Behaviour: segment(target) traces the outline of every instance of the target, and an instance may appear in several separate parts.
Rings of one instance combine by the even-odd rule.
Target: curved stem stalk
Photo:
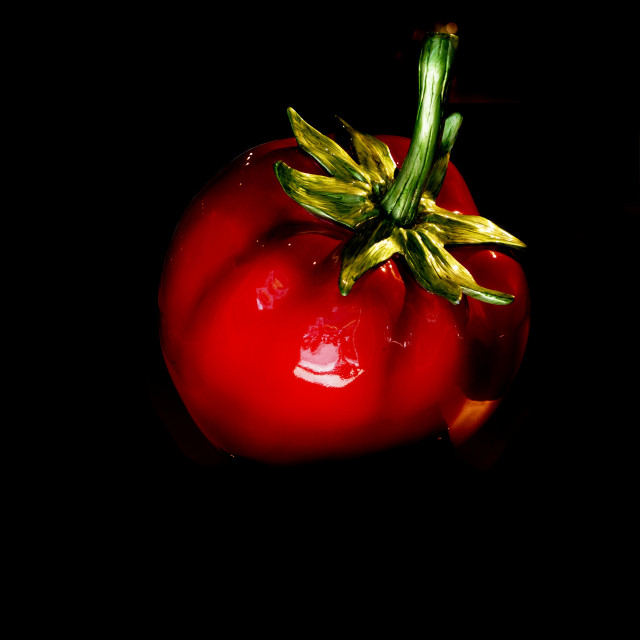
[[[421,197],[429,181],[429,177],[435,163],[443,129],[442,114],[448,92],[450,81],[450,71],[458,40],[456,36],[447,34],[434,34],[426,43],[421,53],[419,65],[419,104],[414,131],[408,152],[398,177],[381,202],[382,209],[400,226],[410,225],[415,219]]]

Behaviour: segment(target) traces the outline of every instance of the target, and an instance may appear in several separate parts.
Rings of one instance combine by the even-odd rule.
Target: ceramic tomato
[[[170,375],[190,415],[212,444],[230,454],[270,463],[292,463],[362,455],[432,437],[448,437],[456,445],[462,444],[484,424],[503,397],[523,358],[529,327],[529,294],[522,266],[510,255],[522,242],[479,215],[466,183],[448,158],[461,122],[459,114],[443,115],[456,36],[435,34],[426,41],[420,60],[420,100],[413,138],[364,135],[340,120],[340,133],[327,138],[289,109],[294,138],[267,143],[247,151],[214,177],[193,200],[179,223],[166,256],[159,292],[161,346]]]

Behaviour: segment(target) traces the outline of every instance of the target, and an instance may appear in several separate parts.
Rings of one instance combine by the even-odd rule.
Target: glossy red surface
[[[399,261],[392,260],[363,276],[345,298],[339,293],[340,249],[350,232],[311,216],[285,194],[272,172],[276,159],[305,172],[322,173],[315,161],[299,151],[293,138],[259,146],[243,154],[213,179],[190,204],[178,226],[166,257],[159,293],[161,343],[168,370],[187,409],[209,441],[228,453],[272,463],[288,463],[364,454],[447,432],[454,445],[463,445],[478,430],[495,409],[518,368],[527,341],[529,317],[529,295],[523,270],[513,258],[485,247],[453,249],[452,253],[471,271],[479,284],[515,294],[515,302],[501,308],[464,297],[457,306],[420,288]],[[474,202],[458,170],[450,164],[437,204],[464,214],[478,214]],[[410,140],[382,135],[400,165]]]

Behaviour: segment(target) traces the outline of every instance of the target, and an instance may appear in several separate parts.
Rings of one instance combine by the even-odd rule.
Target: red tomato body
[[[177,227],[166,257],[159,293],[161,343],[168,370],[185,405],[199,428],[216,447],[235,455],[270,463],[293,463],[361,455],[448,432],[453,444],[461,444],[477,431],[495,409],[521,363],[528,332],[529,294],[521,266],[508,256],[485,247],[455,248],[451,252],[469,269],[480,285],[511,293],[516,299],[508,306],[495,306],[464,297],[458,306],[419,287],[400,261],[393,259],[363,275],[346,297],[339,294],[340,250],[351,231],[312,216],[284,193],[272,169],[278,159],[303,172],[323,173],[317,162],[299,150],[294,138],[261,145],[238,158],[212,180],[191,203]],[[471,195],[458,170],[450,163],[437,204],[464,214],[478,214]],[[408,149],[409,139],[381,135],[399,166]]]

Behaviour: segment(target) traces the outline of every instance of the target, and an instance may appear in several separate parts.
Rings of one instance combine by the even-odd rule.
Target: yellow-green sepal
[[[393,180],[396,166],[386,145],[372,136],[362,134],[341,120],[342,125],[351,137],[351,142],[357,161],[335,141],[312,127],[291,108],[287,111],[298,146],[315,159],[329,175],[312,174],[299,171],[281,161],[275,162],[274,171],[285,192],[308,211],[321,218],[329,220],[352,229],[373,216],[378,215],[376,204]]]
[[[376,192],[376,197],[381,197],[394,180],[396,169],[396,164],[387,145],[376,137],[357,131],[339,117],[339,121],[349,138],[352,149],[355,156]]]
[[[527,248],[523,242],[491,221],[481,216],[475,215],[464,215],[460,213],[453,212],[438,206],[428,195],[424,194],[421,200],[419,210],[419,222],[417,226],[436,236],[446,245],[495,244],[513,248]]]
[[[329,220],[352,229],[369,217],[375,214],[374,205],[370,198],[371,192],[370,186],[363,182],[357,181],[345,181],[332,177],[301,172],[290,167],[281,161],[277,161],[274,166],[274,170],[279,181],[285,192],[294,200],[308,211],[318,217]]]
[[[339,180],[348,181],[367,182],[367,176],[362,169],[340,145],[314,128],[301,118],[294,109],[290,108],[287,111],[291,127],[299,147],[314,158],[329,174]]]
[[[443,132],[425,188],[425,193],[435,200],[443,184],[449,161],[451,151],[457,137],[458,132],[462,123],[462,116],[456,112],[448,116],[445,120],[443,127]]]
[[[358,279],[368,271],[382,264],[395,255],[402,252],[402,247],[398,244],[397,227],[394,222],[384,216],[372,217],[372,218],[358,227],[353,234],[345,244],[341,255],[342,263],[339,284],[340,292],[346,296]]]
[[[439,238],[423,228],[418,227],[410,229],[398,228],[398,234],[401,238],[402,254],[416,281],[426,290],[446,298],[454,304],[458,304],[464,294],[485,302],[498,305],[505,305],[511,303],[514,299],[512,295],[482,287],[474,279],[470,272],[445,249],[444,244]]]
[[[391,219],[383,217],[373,217],[364,223],[358,226],[343,248],[340,281],[340,290],[343,295],[347,295],[357,280],[368,271],[382,264],[396,255],[401,255],[418,284],[427,291],[442,296],[454,304],[458,304],[464,294],[485,302],[498,305],[509,304],[513,299],[512,295],[480,286],[469,272],[445,247],[445,243],[439,235],[437,229],[418,225],[411,228],[398,227]]]

